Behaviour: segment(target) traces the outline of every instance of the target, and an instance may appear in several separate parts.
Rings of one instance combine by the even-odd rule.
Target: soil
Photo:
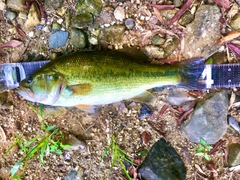
[[[226,140],[214,154],[210,155],[211,159],[211,164],[215,164],[213,170],[207,167],[210,163],[202,157],[195,156],[196,151],[194,148],[199,145],[191,142],[180,131],[176,125],[178,119],[182,112],[180,107],[173,106],[164,100],[165,91],[153,93],[155,98],[151,103],[147,104],[152,109],[152,116],[140,119],[138,118],[142,104],[137,102],[127,101],[102,106],[97,108],[97,112],[93,114],[86,113],[75,107],[69,108],[55,108],[44,106],[44,117],[48,124],[56,126],[66,136],[70,134],[76,137],[81,141],[86,143],[85,147],[74,150],[64,150],[63,154],[52,153],[48,156],[44,156],[44,166],[41,164],[38,155],[28,161],[26,168],[22,175],[22,179],[64,179],[73,168],[78,172],[82,179],[127,179],[119,163],[116,163],[111,169],[111,152],[102,160],[102,155],[110,143],[112,135],[115,135],[119,147],[129,155],[129,159],[140,164],[145,158],[140,154],[145,149],[149,150],[154,143],[160,138],[164,138],[169,141],[181,157],[187,169],[187,180],[200,179],[219,179],[223,180],[236,179],[240,179],[240,174],[236,171],[231,171],[226,166],[226,156],[228,143],[239,141],[239,134],[230,130],[222,139]],[[26,101],[13,90],[9,91],[1,95],[0,127],[2,128],[0,144],[0,179],[11,179],[10,170],[17,161],[23,157],[23,152],[20,151],[20,147],[16,146],[6,155],[7,149],[15,142],[17,135],[23,137],[23,142],[35,137],[44,131],[39,127],[45,123],[42,120]],[[69,43],[64,47],[52,50],[47,49],[47,39],[50,33],[42,31],[39,32],[34,29],[25,29],[23,23],[15,21],[11,22],[3,19],[3,11],[0,11],[0,33],[1,41],[6,42],[11,39],[18,39],[24,42],[23,46],[11,48],[0,49],[0,59],[1,63],[25,61],[39,59],[39,55],[47,59],[51,53],[55,52],[59,53],[68,49],[75,50]],[[28,36],[30,32],[34,32],[34,38],[23,38],[16,32],[15,25],[19,23]],[[49,24],[61,18],[55,11],[47,11]],[[147,132],[152,136],[148,142],[144,142],[142,132]],[[76,2],[64,2],[64,6],[69,8],[74,11],[73,6]],[[144,33],[139,30],[139,32],[132,31],[131,37],[140,33]],[[229,113],[239,115],[236,109]],[[111,2],[114,7],[120,2]],[[33,103],[33,104],[39,110],[39,104]],[[144,32],[149,30],[143,25]],[[35,57],[29,56],[34,54]],[[52,111],[56,113],[48,113]]]

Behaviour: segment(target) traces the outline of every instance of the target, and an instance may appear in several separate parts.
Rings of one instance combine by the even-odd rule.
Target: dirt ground
[[[226,150],[229,143],[238,141],[239,134],[230,130],[222,139],[226,140],[215,153],[211,155],[211,161],[215,166],[214,170],[209,170],[209,163],[202,157],[195,156],[196,152],[194,148],[198,145],[191,142],[180,132],[179,127],[176,128],[177,121],[182,112],[180,107],[175,107],[166,102],[164,97],[165,91],[154,92],[154,101],[148,104],[153,113],[150,117],[139,119],[141,103],[126,101],[98,107],[96,114],[90,114],[82,111],[74,107],[70,108],[61,107],[57,108],[44,106],[43,113],[45,119],[49,125],[54,125],[66,136],[70,134],[85,143],[82,149],[79,147],[75,150],[64,150],[63,154],[52,153],[48,156],[44,157],[44,166],[40,163],[38,155],[30,159],[22,176],[22,179],[56,179],[60,180],[65,178],[71,170],[75,169],[83,179],[95,180],[104,179],[127,179],[123,171],[118,162],[111,170],[111,152],[102,160],[102,155],[110,143],[112,135],[115,135],[118,144],[129,156],[130,160],[141,163],[145,157],[140,155],[143,150],[149,150],[154,143],[160,138],[164,138],[169,141],[181,157],[187,169],[187,180],[215,179],[212,176],[217,174],[216,179],[223,180],[240,179],[240,174],[236,171],[234,172],[226,167]],[[36,114],[28,103],[13,90],[8,91],[8,92],[1,94],[0,100],[1,104],[0,109],[0,126],[3,131],[0,136],[2,140],[0,140],[0,179],[11,179],[10,170],[17,161],[24,156],[17,145],[6,155],[5,154],[8,148],[15,142],[17,135],[23,137],[23,141],[35,137],[44,132],[40,127],[43,123],[42,119]],[[69,44],[61,48],[49,50],[46,43],[50,32],[39,32],[34,29],[25,29],[22,22],[12,21],[8,21],[3,18],[3,11],[0,11],[0,42],[1,44],[12,39],[18,39],[25,43],[20,47],[0,49],[0,63],[26,61],[34,59],[38,59],[40,54],[47,59],[51,53],[58,53],[67,49],[78,50]],[[19,23],[28,36],[31,31],[36,35],[32,38],[20,36],[15,29],[16,23]],[[58,19],[62,19],[54,11],[48,12],[48,22],[45,24],[50,24]],[[152,136],[148,143],[144,143],[142,132],[147,132]],[[74,11],[73,5],[76,1],[65,1],[64,6]],[[110,4],[114,7],[122,2],[111,1]],[[236,108],[235,110],[228,112],[238,116],[239,112]],[[39,104],[33,103],[34,107],[39,108]],[[137,33],[142,33],[149,30],[145,29],[145,31]],[[141,3],[140,7],[145,4]],[[147,28],[143,25],[143,29]],[[200,96],[204,95],[200,92]],[[20,169],[24,169],[21,165]]]

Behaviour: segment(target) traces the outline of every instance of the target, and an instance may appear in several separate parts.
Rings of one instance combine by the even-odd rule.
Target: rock
[[[72,147],[65,149],[68,150],[84,150],[86,147],[87,146],[85,142],[78,139],[74,136],[72,135],[68,135],[68,136],[64,138],[63,143],[65,146],[66,144],[71,146]]]
[[[240,5],[240,0],[236,0],[237,4]]]
[[[152,39],[152,44],[155,45],[163,45],[165,41],[165,39],[158,35],[154,35]]]
[[[4,14],[5,18],[11,20],[15,19],[17,17],[17,13],[11,10],[12,9],[7,9],[5,13]]]
[[[41,16],[40,11],[36,2],[33,2],[30,7],[27,20],[25,24],[25,25],[27,28],[36,26],[36,25],[40,24],[41,20]]]
[[[130,18],[129,18],[125,20],[125,25],[127,29],[132,30],[135,26],[136,24],[134,19]]]
[[[94,16],[98,16],[100,13],[102,8],[102,4],[101,0],[79,0],[76,6],[76,13],[79,14],[90,14],[90,13],[94,15]]]
[[[174,3],[175,7],[181,7],[183,4],[184,3],[180,0],[173,0],[173,5]]]
[[[125,30],[125,26],[123,25],[119,25],[121,24],[117,25],[115,25],[117,24],[113,25],[109,27],[104,28],[101,33],[100,37],[100,41],[103,43],[118,44],[116,43],[122,42],[123,37]]]
[[[140,115],[139,113],[138,119],[144,118],[148,117],[152,115],[152,111],[151,110],[147,105],[143,104],[142,105],[142,106],[140,110]]]
[[[0,1],[0,11],[3,11],[5,8],[6,4],[4,2]]]
[[[186,178],[186,169],[180,157],[175,150],[171,145],[169,142],[167,142],[162,138],[152,146],[145,159],[141,165],[138,169],[138,173],[140,173],[142,179],[145,180],[165,180],[169,179],[174,180],[185,180]]]
[[[181,18],[180,18],[178,22],[179,22],[180,25],[185,26],[190,23],[194,20],[194,14],[193,14],[189,11],[187,11],[187,12],[183,14]]]
[[[67,111],[65,107],[59,107],[49,106],[45,106],[43,109],[44,118],[46,119],[55,118],[56,118],[62,115],[66,114]]]
[[[235,166],[240,164],[240,144],[236,143],[232,143],[234,144],[230,144],[228,151],[228,166],[230,167]]]
[[[84,172],[83,174],[84,169],[80,167],[79,171],[73,170],[71,170],[65,179],[66,180],[82,180],[85,178],[83,176]]]
[[[45,5],[44,3],[45,7],[45,8],[49,9],[47,8],[52,8],[56,9],[62,7],[64,0],[45,0]]]
[[[230,23],[230,26],[235,30],[240,30],[240,13],[237,13],[232,19]]]
[[[91,14],[82,14],[78,15],[73,18],[72,25],[73,27],[81,29],[88,26],[93,23],[93,18]]]
[[[189,139],[189,140],[193,142],[198,143],[200,142],[200,139],[204,139],[207,143],[208,144],[213,144],[220,140],[225,133],[226,133],[227,127],[227,123],[228,105],[229,101],[227,92],[226,90],[222,90],[222,91],[209,94],[201,101],[197,103],[196,107],[190,120],[187,125],[182,125],[181,129],[186,135]]]
[[[238,9],[239,7],[237,3],[233,3],[230,9],[227,14],[227,18],[231,20],[233,16],[237,14],[238,13]]]
[[[160,47],[152,45],[149,45],[145,47],[145,49],[150,58],[163,58],[164,56],[164,50]]]
[[[52,26],[52,31],[55,32],[60,30],[61,28],[60,24],[56,23],[53,23]]]
[[[216,46],[217,39],[218,41],[221,37],[220,32],[220,18],[221,14],[218,7],[215,5],[201,5],[197,10],[194,21],[186,26],[185,42],[183,56],[185,59],[189,59],[195,57],[203,57],[206,59],[212,54],[218,50],[219,48],[220,47]]]
[[[114,10],[114,15],[117,20],[123,21],[123,20],[125,17],[125,11],[123,7],[119,6]]]
[[[7,0],[7,6],[12,9],[14,10],[21,11],[25,11],[24,5],[26,4],[26,0]]]
[[[57,48],[65,45],[67,41],[69,34],[68,32],[64,31],[58,31],[50,35],[49,40],[49,47],[50,49],[55,48]]]
[[[237,131],[240,131],[240,127],[238,123],[233,117],[229,117],[228,120],[229,125],[234,129]]]
[[[85,48],[87,44],[87,35],[81,30],[74,28],[72,30],[71,28],[70,36],[70,40],[72,45],[79,48]]]
[[[169,102],[173,105],[179,106],[189,101],[191,101],[195,100],[195,98],[188,94],[188,91],[181,89],[177,89],[173,88],[175,89],[170,89],[168,90],[168,94],[166,100]]]
[[[96,18],[96,23],[98,23],[98,24],[103,26],[104,25],[109,24],[109,25],[116,20],[115,19],[115,18],[113,13],[114,9],[110,7],[108,9],[108,7],[104,9],[103,9],[100,14],[99,17]]]
[[[162,46],[164,46],[163,51],[164,49],[164,54],[163,58],[165,58],[171,55],[176,48],[178,47],[179,43],[179,42],[178,38],[174,37],[173,37],[171,41],[165,41],[164,45]]]

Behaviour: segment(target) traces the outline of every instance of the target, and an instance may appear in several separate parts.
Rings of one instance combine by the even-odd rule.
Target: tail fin
[[[199,83],[199,80],[202,73],[205,67],[204,60],[205,62],[205,59],[201,57],[199,58],[195,58],[181,62],[182,66],[180,72],[181,77],[181,81],[179,85],[185,88],[193,90],[202,90],[206,89],[206,85],[204,84]]]

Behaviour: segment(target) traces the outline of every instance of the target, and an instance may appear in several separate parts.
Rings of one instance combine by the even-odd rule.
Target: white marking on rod
[[[206,88],[211,88],[211,87],[214,82],[214,80],[212,78],[212,67],[208,65],[206,65],[204,70],[203,71],[201,75],[201,78],[205,80],[206,86]]]

